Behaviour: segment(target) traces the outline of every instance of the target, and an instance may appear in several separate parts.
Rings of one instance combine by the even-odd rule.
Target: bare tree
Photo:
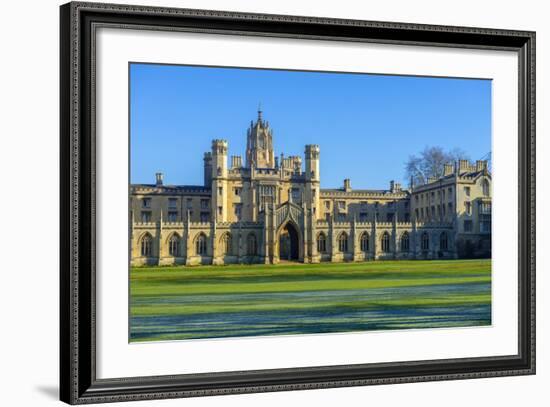
[[[412,180],[414,185],[423,184],[427,182],[429,178],[438,178],[444,175],[444,165],[448,163],[454,163],[461,159],[465,159],[469,160],[469,158],[463,150],[456,148],[446,152],[443,148],[436,146],[432,147],[427,147],[417,155],[411,155],[405,165],[406,177]]]

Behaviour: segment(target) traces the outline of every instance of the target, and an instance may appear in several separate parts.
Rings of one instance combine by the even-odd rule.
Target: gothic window
[[[421,237],[421,249],[425,251],[429,250],[429,237],[428,233],[424,232]]]
[[[169,198],[168,201],[168,207],[171,208],[177,208],[177,198]]]
[[[348,251],[348,237],[346,233],[347,232],[342,232],[339,237],[338,240],[339,247],[339,251],[344,253]]]
[[[247,254],[251,256],[257,254],[257,241],[256,237],[254,233],[250,233],[248,236],[247,241]]]
[[[178,212],[176,211],[169,211],[168,214],[168,221],[171,222],[177,222],[177,218]]]
[[[222,250],[224,255],[230,255],[232,252],[232,246],[231,235],[230,233],[226,233],[222,236],[221,240],[221,244]]]
[[[386,252],[384,253],[390,252],[390,236],[388,232],[384,232],[381,239],[381,246],[382,252]]]
[[[489,183],[485,178],[482,182],[482,191],[484,196],[489,196],[490,192]]]
[[[204,233],[200,233],[196,239],[196,245],[195,243],[196,253],[198,255],[206,255],[207,249],[207,239]]]
[[[473,229],[473,225],[472,220],[464,220],[464,232],[472,232]]]
[[[470,191],[471,191],[469,186],[465,186],[464,189],[465,194],[466,196],[470,196]]]
[[[142,207],[145,208],[150,208],[151,206],[151,198],[143,198],[142,201]]]
[[[141,241],[141,256],[146,257],[147,257],[151,256],[152,250],[152,245],[153,241],[152,236],[148,233],[146,233],[143,237]]]
[[[440,250],[445,251],[448,249],[448,239],[447,234],[446,232],[442,232],[440,236]]]
[[[360,247],[361,251],[366,252],[370,251],[369,250],[369,234],[366,232],[364,232],[361,236],[360,243]]]
[[[169,242],[169,255],[176,257],[180,257],[180,239],[178,235],[177,234],[173,234],[170,238],[168,244]]]
[[[408,232],[404,232],[401,237],[401,243],[400,248],[401,252],[408,252],[410,247],[410,241],[409,234]]]
[[[324,233],[322,232],[318,235],[317,240],[317,248],[318,252],[322,253],[326,253],[326,237]]]
[[[471,210],[471,202],[466,202],[464,203],[465,207],[465,211],[467,215],[471,215],[472,211]]]

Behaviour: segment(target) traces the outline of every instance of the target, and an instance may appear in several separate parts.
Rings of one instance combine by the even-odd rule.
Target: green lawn
[[[131,320],[130,341],[141,341],[217,337],[354,331],[361,330],[465,326],[490,324],[491,282],[491,260],[451,260],[447,261],[385,261],[362,263],[345,263],[209,266],[191,267],[154,267],[132,268],[130,274],[130,314]]]

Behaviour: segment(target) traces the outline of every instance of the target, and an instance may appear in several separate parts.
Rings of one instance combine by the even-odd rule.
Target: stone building
[[[376,260],[381,259],[429,259],[475,257],[490,257],[491,243],[491,178],[486,161],[478,161],[473,165],[466,161],[446,165],[442,178],[428,180],[425,184],[403,189],[399,183],[391,181],[388,190],[354,190],[349,179],[344,180],[342,188],[320,189],[320,146],[306,144],[304,156],[275,156],[272,130],[259,110],[257,120],[247,129],[247,145],[244,165],[241,155],[228,157],[228,143],[224,140],[213,140],[211,151],[204,153],[204,186],[164,185],[162,173],[157,173],[155,184],[130,185],[130,213],[131,265],[261,263],[273,264],[285,260],[308,263]]]

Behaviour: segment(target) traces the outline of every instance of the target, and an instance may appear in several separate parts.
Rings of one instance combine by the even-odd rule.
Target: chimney
[[[460,174],[464,173],[468,171],[469,165],[468,160],[461,160],[463,159],[459,160],[459,174]]]
[[[157,172],[156,175],[156,186],[162,186],[163,184],[163,173],[159,172]]]
[[[351,190],[351,183],[350,179],[344,179],[344,189],[346,192],[350,192]]]
[[[444,165],[444,176],[452,175],[454,171],[454,167],[452,163],[449,163]]]
[[[393,180],[391,180],[390,183],[390,191],[393,193],[401,191],[401,184],[399,183],[397,183]]]
[[[231,168],[235,169],[236,168],[241,168],[242,166],[242,157],[240,156],[232,156],[231,159]]]

